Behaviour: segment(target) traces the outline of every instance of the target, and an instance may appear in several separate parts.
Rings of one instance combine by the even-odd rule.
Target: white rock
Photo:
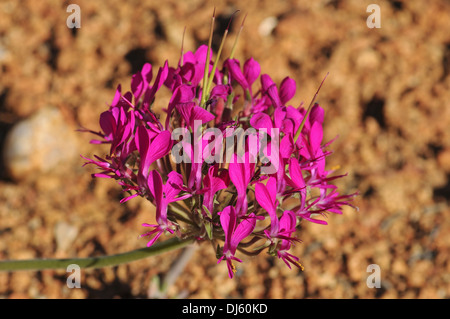
[[[76,238],[78,234],[78,228],[63,221],[62,221],[55,224],[54,231],[56,246],[57,251],[66,252],[70,246]]]
[[[259,24],[258,31],[261,36],[269,36],[278,24],[278,20],[277,18],[273,16],[270,16],[266,18]]]
[[[57,169],[63,164],[78,158],[78,150],[76,137],[74,128],[67,124],[62,114],[57,108],[51,107],[47,107],[40,110],[32,116],[17,123],[6,136],[3,152],[5,167],[10,177],[16,180],[32,177],[36,174],[49,172]]]

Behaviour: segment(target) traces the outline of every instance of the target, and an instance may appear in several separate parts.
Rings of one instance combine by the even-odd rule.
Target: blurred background
[[[247,15],[235,57],[243,61],[252,56],[261,64],[262,73],[269,73],[278,84],[287,75],[296,80],[298,88],[293,104],[308,103],[326,73],[330,72],[317,100],[325,110],[325,140],[338,139],[328,148],[335,152],[328,159],[329,168],[340,164],[340,172],[349,175],[336,182],[342,193],[360,192],[355,202],[360,211],[345,208],[343,215],[329,215],[327,226],[304,223],[299,236],[303,241],[292,249],[305,267],[305,271],[289,270],[282,261],[265,254],[243,260],[235,279],[229,280],[225,264],[218,265],[214,252],[208,244],[199,246],[181,275],[167,293],[167,297],[208,298],[450,298],[450,106],[450,3],[444,0],[426,1],[323,0],[317,1],[207,1],[203,0],[169,1],[0,1],[0,143],[2,155],[0,174],[0,259],[84,257],[125,252],[145,246],[146,240],[137,237],[146,230],[140,225],[153,219],[153,205],[137,198],[120,205],[123,194],[119,186],[111,180],[92,179],[93,167],[82,167],[84,161],[80,156],[104,155],[108,148],[89,144],[91,134],[76,132],[81,127],[99,131],[98,117],[112,100],[119,82],[125,92],[129,88],[131,77],[147,61],[157,69],[167,59],[172,66],[178,62],[183,31],[186,26],[185,52],[207,42],[210,20],[215,5],[217,17],[214,46],[218,44],[233,12],[240,10],[233,20],[224,55],[229,53],[243,17]],[[166,273],[182,251],[174,251],[160,256],[110,268],[82,270],[81,289],[69,289],[66,284],[67,273],[63,270],[31,272],[0,273],[0,298],[147,298],[153,296],[150,282]],[[68,29],[66,22],[71,12],[65,11],[71,2],[80,6],[81,28]],[[369,28],[367,6],[374,3],[380,7],[381,28]],[[372,264],[380,266],[381,288],[369,288],[367,267]],[[169,98],[161,91],[160,102]]]

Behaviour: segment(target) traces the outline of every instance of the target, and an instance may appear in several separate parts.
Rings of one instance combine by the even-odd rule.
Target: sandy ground
[[[215,4],[218,15],[217,40],[233,11],[242,10],[233,22],[225,53],[229,51],[244,14],[248,14],[236,54],[242,61],[252,56],[261,63],[262,72],[270,74],[278,84],[287,75],[297,80],[298,88],[293,104],[310,100],[325,74],[330,73],[320,93],[319,102],[325,110],[325,140],[340,136],[331,146],[334,151],[328,162],[329,167],[340,165],[340,172],[349,174],[337,183],[343,192],[361,192],[355,202],[360,212],[345,208],[343,215],[330,215],[327,226],[306,223],[299,235],[303,242],[294,248],[306,271],[289,270],[283,262],[264,254],[244,260],[235,279],[229,280],[224,264],[218,265],[213,250],[207,245],[199,246],[182,274],[168,292],[168,297],[209,298],[450,298],[450,106],[450,4],[446,1],[376,1],[381,10],[381,28],[368,28],[366,8],[372,1],[241,1],[75,1],[81,7],[81,29],[69,29],[66,24],[68,1],[4,1],[0,3],[0,139],[5,157],[18,147],[29,155],[2,162],[0,186],[0,259],[83,257],[119,253],[143,247],[147,241],[137,238],[154,211],[152,205],[138,199],[120,205],[121,190],[113,181],[90,178],[94,168],[84,167],[80,155],[104,154],[107,150],[89,144],[90,135],[74,131],[81,126],[98,129],[98,117],[112,99],[118,83],[128,90],[131,74],[148,61],[158,68],[166,60],[174,64],[178,61],[182,34],[186,26],[185,48],[191,50],[207,41],[210,18]],[[69,289],[66,284],[67,273],[63,270],[31,272],[0,273],[0,298],[148,298],[151,279],[164,275],[181,251],[175,251],[160,256],[110,268],[82,271],[81,289]],[[367,266],[377,264],[381,274],[381,288],[367,287]],[[6,143],[11,129],[24,121],[28,130],[14,145]]]

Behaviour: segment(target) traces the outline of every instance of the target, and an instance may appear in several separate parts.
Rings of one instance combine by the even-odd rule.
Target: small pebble
[[[76,238],[78,234],[78,228],[66,222],[61,221],[57,223],[54,228],[54,233],[56,242],[57,250],[65,253]]]

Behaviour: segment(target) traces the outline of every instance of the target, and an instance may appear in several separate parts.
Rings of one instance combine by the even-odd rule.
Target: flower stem
[[[190,238],[181,240],[177,238],[172,238],[163,242],[157,243],[150,247],[143,248],[124,253],[113,255],[109,255],[93,257],[81,258],[53,259],[42,259],[14,260],[0,261],[0,271],[11,271],[26,270],[37,271],[47,269],[67,269],[68,265],[75,264],[82,268],[100,268],[119,265],[120,264],[132,262],[152,256],[158,255],[166,252],[184,247],[193,242],[193,238]]]

